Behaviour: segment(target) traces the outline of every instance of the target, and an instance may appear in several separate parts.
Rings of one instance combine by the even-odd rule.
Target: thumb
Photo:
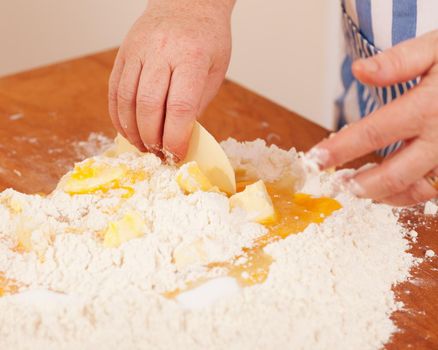
[[[353,73],[357,79],[366,84],[376,86],[386,86],[411,80],[427,72],[438,60],[438,31],[434,31],[414,39],[408,40],[397,45],[379,54],[366,59],[361,59],[354,62],[352,67]]]

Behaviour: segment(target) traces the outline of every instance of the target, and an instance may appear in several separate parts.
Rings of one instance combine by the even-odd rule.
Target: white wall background
[[[233,17],[234,49],[228,77],[269,98],[327,127],[332,127],[332,102],[335,95],[338,70],[339,45],[339,26],[338,1],[317,0],[305,1],[280,0],[269,2],[265,0],[238,0]],[[130,26],[145,8],[146,0],[1,0],[0,5],[0,76],[66,59],[83,55],[119,45]]]

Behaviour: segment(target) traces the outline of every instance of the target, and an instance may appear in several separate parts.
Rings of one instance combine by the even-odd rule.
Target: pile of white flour
[[[58,189],[48,197],[24,195],[9,189],[0,194],[0,273],[20,286],[20,293],[0,297],[0,349],[242,349],[379,349],[397,329],[390,318],[391,313],[400,308],[391,289],[394,284],[406,280],[415,260],[408,252],[409,244],[392,208],[356,198],[335,186],[338,173],[305,174],[299,157],[294,150],[286,152],[274,146],[268,147],[260,140],[241,144],[229,139],[223,146],[235,167],[271,182],[288,170],[301,178],[297,183],[301,192],[319,196],[332,196],[344,206],[320,224],[312,224],[305,231],[269,245],[264,250],[275,259],[265,283],[245,288],[204,308],[191,310],[182,307],[176,300],[164,297],[163,293],[184,287],[188,282],[223,275],[222,269],[208,270],[204,265],[192,264],[181,270],[176,269],[172,256],[176,247],[202,240],[207,249],[207,262],[226,261],[251,245],[255,238],[266,233],[264,226],[249,221],[242,210],[230,211],[227,198],[222,194],[201,192],[185,195],[179,188],[175,179],[177,169],[163,164],[153,155],[124,154],[114,158],[99,156],[93,158],[95,162],[105,164],[125,164],[131,169],[145,172],[149,176],[133,185],[136,194],[126,200],[121,189],[102,194],[69,195]],[[138,211],[146,223],[143,236],[129,241],[116,248],[104,248],[100,235],[109,222],[117,220],[132,209]],[[17,232],[31,234],[32,250],[27,253],[16,252]]]

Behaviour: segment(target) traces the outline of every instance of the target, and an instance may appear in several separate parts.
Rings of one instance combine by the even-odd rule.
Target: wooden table
[[[79,158],[74,146],[77,142],[86,140],[91,132],[98,132],[110,137],[115,135],[108,116],[107,107],[107,83],[115,55],[115,50],[109,51],[0,79],[0,190],[9,187],[28,193],[50,192],[66,169]],[[201,118],[201,122],[221,141],[231,136],[241,141],[262,138],[283,148],[295,147],[299,150],[306,150],[327,135],[328,131],[230,81],[226,81],[215,99]],[[438,264],[436,259],[427,261],[413,272],[418,283],[405,283],[394,288],[398,296],[406,305],[408,312],[396,312],[393,317],[401,331],[394,336],[392,342],[387,345],[387,349],[438,349]],[[416,255],[423,256],[427,247],[438,252],[438,219],[426,217],[420,214],[407,213],[402,220],[416,227],[420,222],[418,242],[411,251]],[[359,165],[376,158],[370,155],[354,164]]]

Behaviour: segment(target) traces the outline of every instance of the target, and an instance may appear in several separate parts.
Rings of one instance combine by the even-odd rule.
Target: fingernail
[[[321,170],[321,168],[324,168],[327,163],[329,159],[329,153],[327,149],[320,148],[318,147],[314,147],[306,153],[303,159],[304,166],[310,170]]]
[[[368,59],[362,59],[358,61],[355,62],[355,65],[357,69],[369,72],[370,73],[374,73],[378,71],[379,70],[379,66],[377,62],[373,59],[372,58]]]
[[[349,191],[358,197],[364,197],[365,195],[365,189],[354,179],[349,179],[347,182],[346,186]]]
[[[366,163],[366,164],[362,166],[355,171],[355,175],[357,175],[365,171],[370,170],[374,168],[379,165],[376,163]]]

